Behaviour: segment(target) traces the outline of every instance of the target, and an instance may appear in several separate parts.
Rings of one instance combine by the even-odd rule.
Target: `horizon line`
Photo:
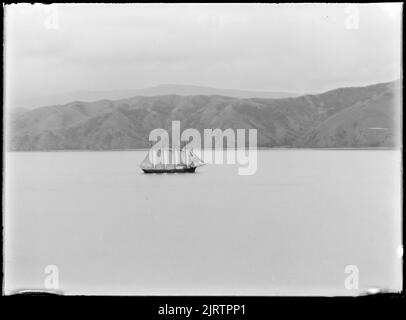
[[[174,84],[161,84],[139,89],[130,89],[108,90],[83,90],[73,91],[45,96],[38,96],[34,98],[43,98],[55,96],[72,93],[83,92],[113,92],[139,90],[151,89],[159,86],[168,85],[183,86],[198,87],[219,90],[234,90],[232,91],[267,93],[288,93],[297,94],[297,95],[289,97],[266,98],[256,97],[243,98],[217,94],[188,94],[186,95],[174,93],[151,95],[152,96],[144,95],[136,95],[123,98],[111,99],[104,98],[95,100],[74,100],[61,104],[57,104],[43,105],[35,107],[25,107],[11,106],[5,103],[3,110],[12,109],[23,109],[32,110],[44,107],[57,106],[61,106],[76,102],[84,102],[86,103],[104,101],[117,101],[125,99],[129,99],[139,97],[150,97],[175,96],[187,97],[190,96],[219,96],[242,100],[247,99],[253,99],[257,98],[262,99],[271,99],[276,100],[296,98],[311,95],[318,95],[339,89],[354,88],[362,88],[382,84],[380,85],[399,82],[403,83],[401,76],[399,78],[392,80],[372,83],[364,85],[351,85],[336,87],[331,89],[318,92],[311,92],[303,93],[283,91],[271,91],[231,89],[225,89],[205,86]],[[5,102],[7,99],[7,92],[4,92]]]

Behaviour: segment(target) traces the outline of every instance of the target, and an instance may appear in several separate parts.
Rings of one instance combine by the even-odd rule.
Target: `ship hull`
[[[196,169],[196,167],[189,167],[187,168],[183,168],[175,169],[177,168],[169,169],[158,169],[152,168],[146,169],[142,169],[144,173],[194,173]]]

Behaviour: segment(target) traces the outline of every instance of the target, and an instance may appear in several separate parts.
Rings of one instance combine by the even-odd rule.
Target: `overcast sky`
[[[401,4],[361,5],[356,6],[316,4],[318,5],[66,5],[62,6],[24,5],[6,7],[5,41],[6,47],[6,83],[8,92],[22,97],[41,96],[80,90],[107,90],[143,88],[165,83],[200,85],[222,88],[275,91],[319,92],[343,86],[364,85],[392,80],[400,77],[401,52]]]

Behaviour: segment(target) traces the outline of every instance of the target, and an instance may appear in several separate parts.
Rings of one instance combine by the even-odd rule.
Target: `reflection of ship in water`
[[[203,161],[193,153],[192,149],[171,149],[173,148],[165,149],[157,149],[151,148],[142,163],[140,165],[141,169],[146,173],[191,173],[195,172],[196,168],[205,164]]]

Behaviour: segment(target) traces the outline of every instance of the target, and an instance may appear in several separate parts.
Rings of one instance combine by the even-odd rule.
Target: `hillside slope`
[[[392,89],[374,95],[369,99],[365,101],[361,101],[346,109],[330,117],[297,141],[296,145],[301,146],[321,148],[326,147],[340,147],[344,146],[353,148],[368,147],[396,147],[400,139],[400,121],[401,117],[400,110],[397,106],[400,106],[400,85],[396,84]]]
[[[93,102],[72,102],[65,105],[42,107],[14,116],[7,125],[9,129],[7,133],[9,150],[100,150],[141,148],[149,146],[148,138],[150,131],[156,128],[164,128],[170,131],[172,120],[181,121],[181,129],[196,128],[201,132],[206,128],[235,129],[246,128],[254,128],[258,130],[258,146],[263,147],[334,147],[338,148],[359,147],[390,147],[399,146],[399,121],[394,119],[400,119],[400,90],[398,81],[364,87],[337,89],[317,95],[308,95],[295,98],[275,99],[265,99],[259,98],[243,99],[214,95],[202,95],[190,96],[168,95],[149,97],[136,97],[114,101],[104,100]]]

